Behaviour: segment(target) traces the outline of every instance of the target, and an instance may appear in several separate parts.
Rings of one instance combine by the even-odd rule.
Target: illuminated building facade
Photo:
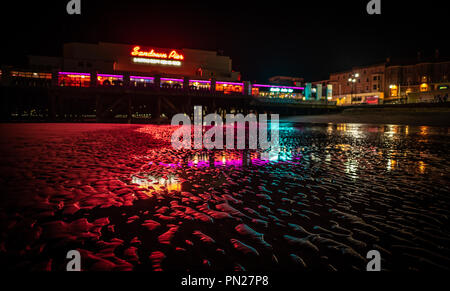
[[[292,99],[304,100],[303,97],[304,97],[303,93],[304,87],[290,86],[274,85],[252,84],[252,96],[269,98]]]
[[[433,59],[420,59],[420,54],[418,59],[413,61],[398,62],[398,61],[393,62],[388,58],[386,63],[371,66],[359,67],[355,67],[348,71],[330,74],[330,78],[329,82],[332,86],[333,91],[332,100],[336,101],[337,105],[382,104],[408,103],[425,102],[441,102],[447,100],[450,92],[450,83],[449,79],[450,69],[450,61],[440,58],[437,52]]]
[[[433,60],[416,61],[416,63],[402,64],[391,64],[386,67],[386,101],[393,103],[405,103],[428,102],[440,102],[442,98],[450,93],[450,82],[449,78],[450,68],[450,61],[441,61],[437,57]]]
[[[203,79],[215,79],[227,81],[240,81],[240,73],[232,71],[232,61],[230,57],[219,55],[216,51],[211,51],[191,49],[170,49],[147,46],[110,43],[100,42],[98,44],[78,43],[67,43],[63,45],[63,57],[52,57],[30,56],[30,64],[32,69],[55,69],[66,72],[87,72],[96,71],[111,74],[122,75],[126,74],[133,75],[160,75],[164,77],[172,78],[176,77],[180,78],[185,77]]]
[[[1,76],[3,82],[26,86],[33,86],[39,84],[46,87],[54,86],[65,87],[97,87],[101,86],[116,87],[128,87],[155,89],[181,90],[213,92],[229,95],[250,95],[257,97],[282,99],[303,100],[303,89],[300,85],[301,78],[294,78],[289,81],[300,84],[290,86],[253,84],[249,82],[240,80],[240,73],[232,70],[230,58],[210,51],[187,49],[168,49],[135,45],[128,45],[101,42],[97,44],[75,43],[68,43],[63,46],[63,57],[29,56],[30,64],[28,71],[11,68],[2,68],[1,73],[6,73]]]
[[[384,77],[385,73],[385,64],[371,65],[373,66],[355,67],[352,70],[330,74],[329,84],[332,85],[332,96],[331,100],[336,102],[339,105],[368,104],[379,104],[383,103],[385,87],[385,81]]]

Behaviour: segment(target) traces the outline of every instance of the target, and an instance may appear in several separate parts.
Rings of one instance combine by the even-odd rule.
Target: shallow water
[[[7,269],[64,270],[67,250],[78,249],[83,255],[82,269],[90,270],[365,270],[367,262],[366,255],[369,250],[377,250],[381,253],[383,270],[423,270],[448,269],[450,257],[449,188],[449,128],[383,125],[333,124],[318,125],[285,123],[280,128],[281,150],[277,152],[235,151],[173,151],[170,146],[170,136],[173,129],[167,126],[74,124],[21,124],[1,125],[1,186],[4,191],[1,200],[1,240],[0,249],[1,267]]]

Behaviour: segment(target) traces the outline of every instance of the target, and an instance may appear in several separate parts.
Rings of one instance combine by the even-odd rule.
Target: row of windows
[[[89,87],[91,83],[90,75],[66,74],[58,76],[58,81],[59,86],[80,87]],[[119,77],[108,75],[97,75],[97,84],[104,86],[123,86],[123,77]],[[239,93],[243,93],[243,85],[218,83],[220,84],[216,84],[216,90],[226,94]],[[130,77],[130,84],[136,87],[150,87],[154,85],[154,79],[146,77]],[[170,79],[171,80],[165,80],[161,79],[161,88],[170,89],[179,89],[183,88],[183,81]],[[210,83],[194,81],[189,81],[189,89],[194,90],[210,90]]]
[[[16,77],[28,78],[43,79],[50,79],[52,78],[52,74],[50,73],[43,73],[29,72],[25,72],[11,71],[11,76]]]

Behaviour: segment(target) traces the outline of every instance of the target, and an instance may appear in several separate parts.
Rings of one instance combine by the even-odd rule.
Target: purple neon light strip
[[[179,79],[167,78],[161,78],[162,81],[174,81],[183,82],[183,79]]]
[[[96,76],[105,77],[110,77],[123,78],[123,75],[118,75],[104,74],[99,74]]]
[[[243,83],[228,82],[225,82],[217,81],[216,84],[223,84],[234,85],[238,85],[243,86]]]
[[[154,77],[150,77],[138,76],[130,76],[130,78],[137,79],[143,79],[154,80]]]
[[[277,88],[294,89],[298,89],[302,90],[305,88],[303,87],[298,87],[286,86],[270,85],[256,84],[251,85],[254,87],[260,87]]]
[[[57,74],[64,75],[77,75],[90,76],[90,74],[89,73],[85,73],[69,72],[60,72]]]
[[[189,82],[193,82],[204,83],[209,83],[212,81],[206,80],[189,80]]]

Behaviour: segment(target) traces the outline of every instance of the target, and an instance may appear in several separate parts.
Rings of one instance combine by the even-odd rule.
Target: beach
[[[1,236],[0,253],[1,268],[8,270],[31,270],[64,271],[67,263],[66,252],[77,249],[82,255],[82,269],[88,271],[106,270],[111,271],[205,271],[298,271],[302,270],[339,271],[365,271],[368,260],[366,256],[371,249],[381,253],[382,270],[400,271],[411,270],[449,270],[450,250],[448,159],[450,138],[448,127],[393,125],[368,125],[340,123],[320,125],[300,123],[283,123],[280,127],[280,151],[263,154],[257,151],[217,150],[173,150],[170,143],[173,127],[166,125],[76,124],[61,123],[57,124],[1,124],[0,163],[2,197],[0,211]]]

